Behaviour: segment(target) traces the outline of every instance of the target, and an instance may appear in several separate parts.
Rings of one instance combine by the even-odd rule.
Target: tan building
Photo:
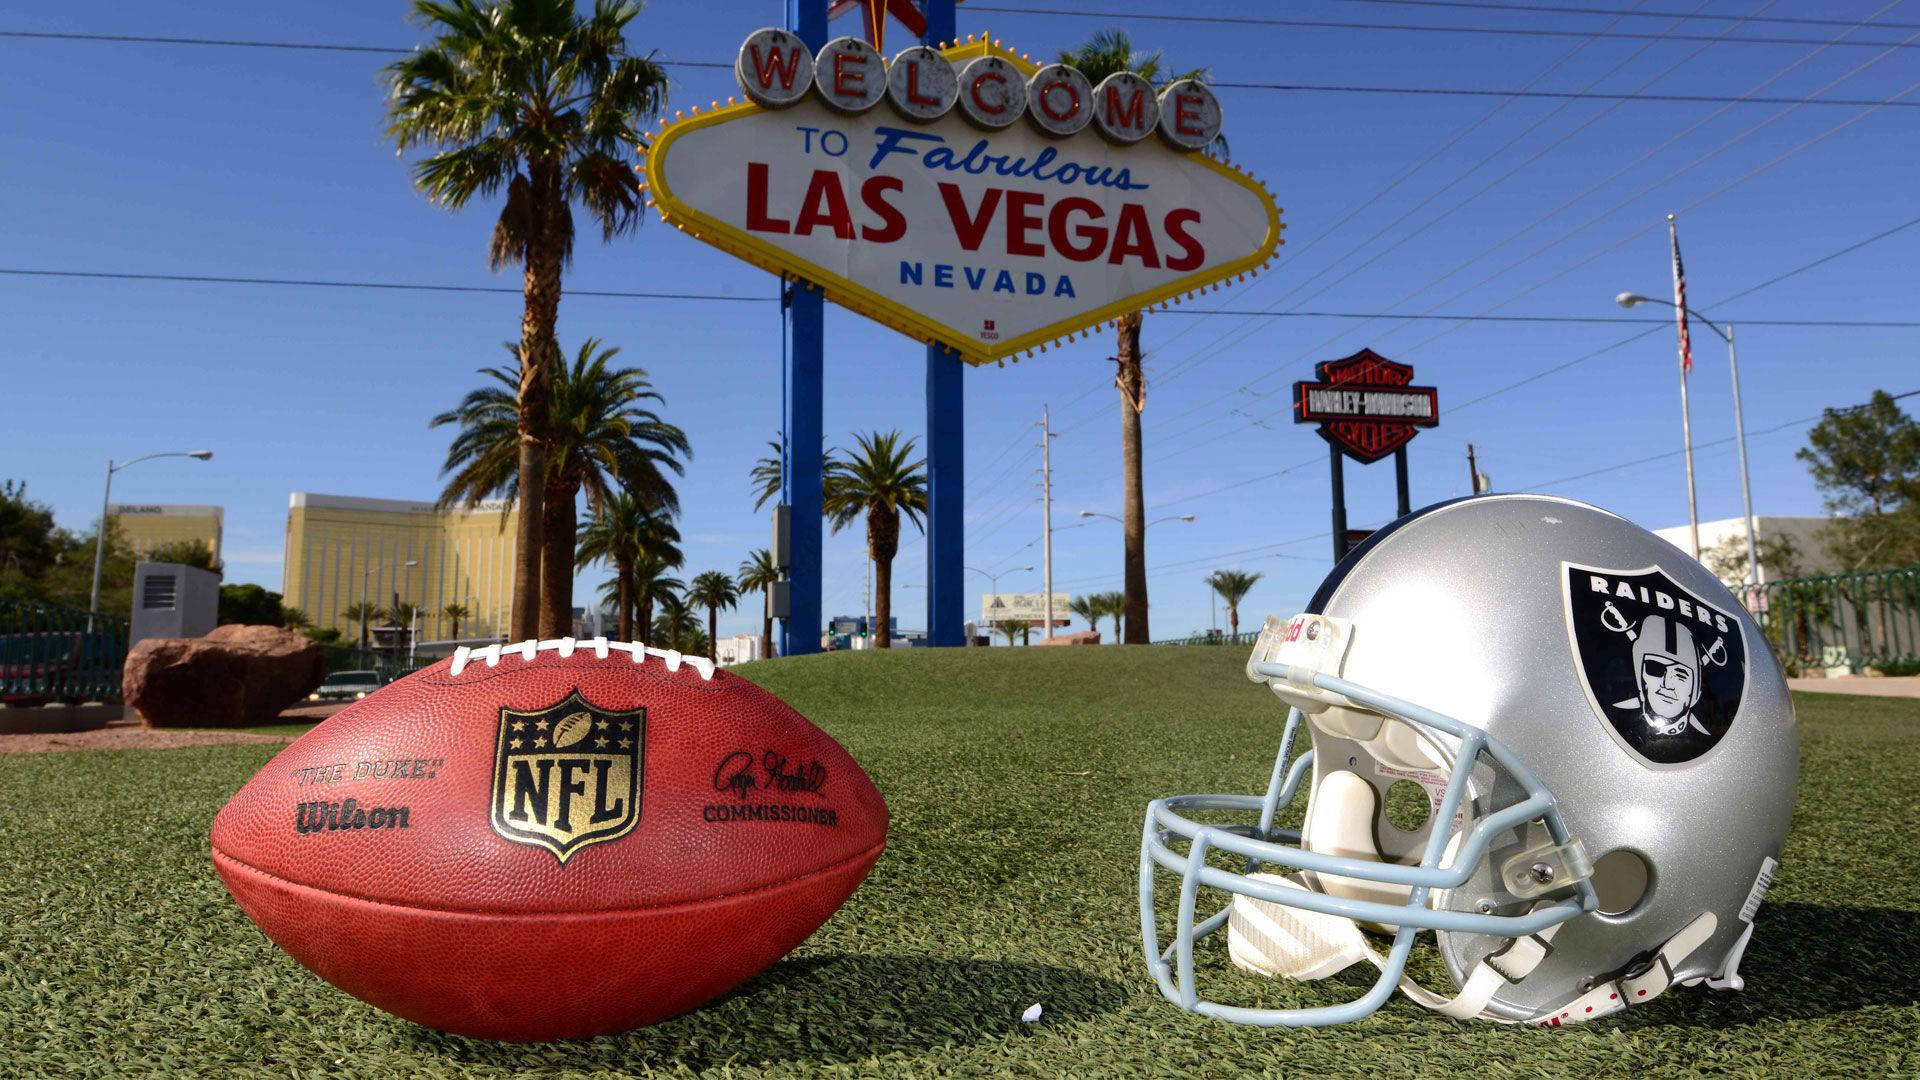
[[[461,604],[471,613],[459,626],[459,638],[492,638],[505,628],[510,613],[516,513],[505,512],[503,501],[488,501],[472,511],[439,511],[430,503],[294,492],[290,499],[283,572],[284,603],[303,610],[316,626],[338,628],[346,638],[358,635],[358,625],[346,618],[347,609],[363,600],[376,608],[387,608],[396,597],[420,607],[419,641],[445,640],[453,637],[453,622],[443,613],[449,605]]]
[[[218,506],[138,504],[112,504],[108,510],[121,535],[135,554],[143,556],[160,546],[181,541],[203,543],[216,561],[220,560],[223,528],[223,508]]]
[[[1755,515],[1753,519],[1756,544],[1763,548],[1783,539],[1794,548],[1799,572],[1805,574],[1834,573],[1835,566],[1819,531],[1830,524],[1829,518],[1810,516],[1769,516]],[[1698,532],[1703,564],[1708,561],[1706,556],[1716,549],[1736,553],[1739,559],[1745,558],[1746,532],[1745,523],[1741,517],[1698,522]],[[1690,526],[1679,525],[1655,530],[1655,534],[1684,551],[1689,550],[1692,539]],[[1748,568],[1742,563],[1722,580],[1736,592],[1746,579]],[[1763,584],[1782,577],[1779,569],[1762,561],[1759,567],[1759,581]]]

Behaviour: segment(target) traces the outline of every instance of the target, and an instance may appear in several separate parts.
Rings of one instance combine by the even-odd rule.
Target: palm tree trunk
[[[517,520],[513,599],[511,608],[512,638],[522,640],[539,636],[541,605],[539,593],[543,557],[544,497],[546,464],[544,424],[548,407],[551,363],[558,352],[555,329],[561,290],[562,271],[556,224],[560,214],[567,213],[556,163],[536,163],[531,170],[534,221],[527,241],[523,285],[524,299],[521,350],[521,378],[517,396],[520,438],[518,472],[519,516]]]
[[[621,641],[632,641],[632,610],[630,599],[629,566],[626,559],[616,559],[617,586],[616,597],[616,609],[618,613],[618,632]]]
[[[707,633],[709,648],[709,659],[717,663],[717,605],[708,605]]]
[[[877,649],[889,649],[891,645],[890,627],[891,615],[891,604],[890,595],[892,554],[888,554],[875,561],[875,581],[876,597],[875,601],[876,623],[874,643]]]
[[[890,649],[891,563],[897,553],[899,532],[898,510],[885,510],[877,507],[869,510],[868,527],[869,553],[875,564],[875,610],[874,647],[878,649]]]
[[[1237,638],[1238,632],[1238,624],[1237,605],[1229,605],[1229,613],[1231,634]]]
[[[1116,381],[1121,393],[1123,461],[1124,605],[1124,642],[1144,644],[1149,641],[1148,606],[1144,546],[1145,534],[1140,413],[1144,406],[1144,377],[1140,347],[1141,313],[1135,312],[1120,317]]]
[[[557,481],[545,491],[543,528],[545,549],[543,554],[539,633],[542,638],[566,637],[572,634],[571,603],[576,519],[575,490]]]
[[[763,613],[761,643],[762,659],[771,658],[771,623],[772,619],[770,611],[771,586],[764,586],[763,591]]]

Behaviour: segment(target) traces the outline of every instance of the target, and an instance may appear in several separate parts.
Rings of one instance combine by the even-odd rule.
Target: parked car
[[[117,694],[125,647],[108,633],[72,630],[25,632],[0,634],[0,705],[33,706],[55,701],[71,705],[90,700],[102,700]]]
[[[310,701],[344,700],[349,701],[358,700],[379,689],[386,681],[379,672],[371,670],[353,670],[333,673],[327,676],[316,690],[308,696]]]

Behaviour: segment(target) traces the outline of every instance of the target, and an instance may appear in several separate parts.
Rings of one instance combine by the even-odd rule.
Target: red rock
[[[321,646],[302,635],[274,627],[231,625],[219,627],[203,638],[163,638],[143,640],[130,651],[123,673],[123,696],[149,727],[247,727],[273,723],[283,709],[305,698],[325,676],[325,659]]]
[[[1089,630],[1060,634],[1056,634],[1052,639],[1042,638],[1035,638],[1034,645],[1098,645],[1101,641],[1100,633],[1096,630]]]

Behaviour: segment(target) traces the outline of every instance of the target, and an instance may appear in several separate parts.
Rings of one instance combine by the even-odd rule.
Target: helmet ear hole
[[[1598,914],[1616,916],[1627,914],[1637,907],[1647,894],[1652,881],[1652,872],[1644,857],[1633,850],[1622,848],[1608,852],[1594,861],[1591,880],[1598,895]]]
[[[1385,799],[1384,816],[1389,825],[1403,832],[1416,832],[1424,826],[1431,814],[1431,798],[1425,788],[1412,780],[1401,779],[1395,782],[1388,788]]]

